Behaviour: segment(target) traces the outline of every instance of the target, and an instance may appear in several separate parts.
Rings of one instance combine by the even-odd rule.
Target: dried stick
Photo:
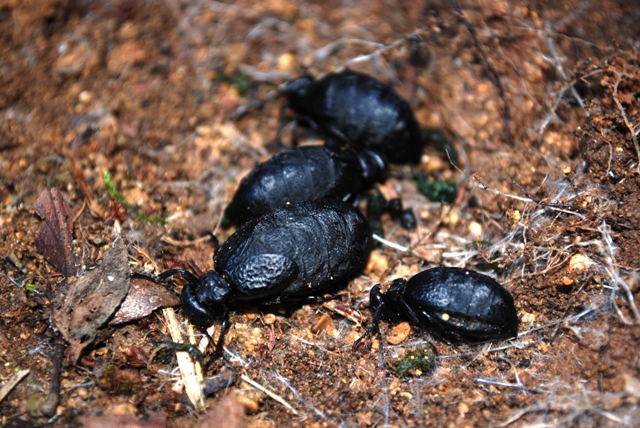
[[[281,404],[291,411],[294,415],[298,415],[300,413],[295,409],[283,398],[249,378],[249,377],[244,374],[240,376],[242,380],[246,382],[255,388],[263,392],[273,399]]]
[[[4,399],[22,379],[30,373],[30,369],[24,369],[16,372],[8,382],[0,388],[0,401],[1,403]]]
[[[198,410],[203,410],[205,407],[202,385],[202,372],[199,368],[199,363],[193,361],[187,352],[176,352],[176,356],[185,388],[185,391],[189,399]],[[181,343],[183,342],[182,334],[177,320],[173,308],[164,308],[163,312],[173,341]],[[198,368],[195,367],[198,363]]]

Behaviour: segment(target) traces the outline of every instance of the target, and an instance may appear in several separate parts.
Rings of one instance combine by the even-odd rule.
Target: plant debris
[[[104,253],[102,262],[95,269],[87,271],[67,286],[65,292],[58,291],[58,295],[55,303],[53,319],[56,326],[70,346],[69,360],[73,365],[77,362],[83,349],[93,342],[96,337],[98,331],[108,320],[112,316],[128,293],[130,286],[128,256],[124,239],[120,238],[115,240],[113,246]]]
[[[423,346],[412,350],[408,350],[404,356],[395,366],[395,370],[396,376],[401,378],[409,374],[416,376],[420,376],[430,372],[435,368],[436,362],[436,354],[431,346]]]
[[[111,320],[108,325],[114,325],[121,324],[137,320],[147,316],[157,309],[176,306],[180,304],[180,300],[177,296],[162,285],[140,279],[133,279],[128,294]]]
[[[50,264],[66,277],[71,277],[76,275],[81,262],[79,256],[73,252],[73,213],[59,189],[55,187],[50,190],[44,190],[33,205],[34,209],[39,216],[43,218],[35,243],[38,250]]]

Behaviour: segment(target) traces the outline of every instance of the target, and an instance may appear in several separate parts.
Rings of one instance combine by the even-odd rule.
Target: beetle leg
[[[222,357],[226,360],[223,353],[224,337],[230,325],[228,312],[225,312],[221,324],[221,328],[219,337],[216,343],[216,348],[214,352],[208,357],[207,361],[203,366],[203,370],[206,374],[206,372],[211,364],[212,363],[219,358]],[[205,327],[198,327],[202,334],[209,339],[209,343],[213,343],[214,341],[210,334],[207,332]]]
[[[129,279],[130,278],[142,279],[157,283],[159,284],[163,282],[163,279],[158,276],[150,274],[143,272],[133,272],[128,275]]]
[[[271,300],[259,302],[259,305],[269,306],[287,303],[294,304],[303,304],[320,302],[324,302],[334,300],[340,297],[337,295],[328,295],[324,296],[288,296],[284,298],[279,296]]]
[[[382,309],[385,303],[381,303],[376,310],[373,316],[372,323],[370,327],[352,344],[352,349],[356,349],[361,341],[371,334],[374,331],[381,335],[379,326],[379,322],[381,318],[382,313]],[[381,338],[381,345],[382,343],[382,336]]]
[[[229,314],[225,311],[221,324],[221,328],[218,340],[216,344],[216,348],[214,354],[211,356],[215,359],[219,358],[223,356],[223,351],[224,337],[230,325]]]
[[[405,315],[409,317],[409,319],[413,324],[414,325],[421,325],[420,320],[416,314],[410,306],[403,300],[405,299],[399,299],[398,304],[399,302],[402,307],[402,311]]]

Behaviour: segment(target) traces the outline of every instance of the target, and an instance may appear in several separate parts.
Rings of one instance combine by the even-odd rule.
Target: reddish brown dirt
[[[233,314],[225,345],[236,356],[214,363],[208,374],[233,372],[248,377],[283,398],[298,414],[243,381],[206,398],[208,424],[232,413],[228,426],[507,426],[634,426],[640,418],[640,315],[637,311],[640,261],[640,79],[638,50],[640,7],[629,1],[460,2],[504,87],[511,114],[509,142],[504,141],[504,103],[469,32],[448,1],[404,2],[301,2],[282,0],[225,4],[195,0],[89,2],[78,0],[10,1],[0,1],[0,314],[0,384],[4,385],[20,369],[32,370],[0,403],[1,424],[15,417],[38,425],[71,426],[125,421],[146,426],[194,426],[204,414],[193,411],[172,373],[176,362],[155,361],[147,368],[130,355],[135,344],[147,358],[168,335],[161,311],[132,323],[106,328],[76,366],[63,364],[61,398],[52,418],[43,416],[39,406],[48,393],[57,334],[51,320],[52,302],[65,281],[34,246],[40,222],[32,206],[43,189],[59,186],[75,215],[74,244],[86,269],[94,265],[119,234],[128,241],[134,269],[153,262],[163,267],[187,262],[204,270],[211,268],[212,232],[222,241],[233,231],[218,228],[221,215],[241,176],[279,149],[274,142],[281,102],[276,93],[279,84],[306,71],[318,76],[346,66],[391,82],[411,103],[422,126],[443,129],[461,156],[455,169],[430,146],[418,170],[459,184],[462,193],[453,207],[430,202],[417,192],[408,167],[396,166],[384,192],[398,194],[421,217],[418,230],[405,231],[386,218],[387,239],[413,249],[401,254],[389,247],[376,248],[365,272],[340,293],[343,303],[366,310],[368,291],[373,284],[442,264],[477,269],[495,276],[513,294],[521,323],[518,339],[481,345],[449,344],[415,328],[404,342],[386,348],[385,367],[380,366],[379,339],[369,339],[363,352],[352,352],[351,343],[365,330],[317,303],[283,313],[257,307]],[[438,351],[435,371],[397,378],[392,367],[409,350],[430,344]],[[154,225],[130,213],[120,221],[102,178],[106,170],[127,202],[149,216],[167,216],[167,225]],[[422,38],[420,67],[412,66],[406,36],[415,32]],[[325,313],[332,318],[316,335],[311,330]]]

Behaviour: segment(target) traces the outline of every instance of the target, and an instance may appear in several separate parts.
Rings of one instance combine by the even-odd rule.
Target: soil
[[[470,426],[635,426],[640,419],[640,296],[640,136],[639,5],[628,1],[460,1],[464,16],[474,27],[478,44],[450,2],[442,0],[419,2],[364,2],[268,0],[264,2],[152,1],[8,0],[0,1],[0,325],[0,383],[5,386],[20,369],[30,371],[0,402],[1,423],[7,426],[196,426]],[[75,365],[65,350],[58,405],[49,385],[64,342],[52,312],[69,283],[36,244],[41,221],[33,206],[43,189],[58,188],[74,214],[72,250],[82,259],[80,274],[92,270],[118,237],[126,240],[132,270],[149,272],[179,266],[202,271],[211,269],[215,235],[222,243],[235,229],[220,227],[222,212],[243,175],[283,147],[275,141],[282,102],[277,89],[288,80],[305,73],[320,76],[346,67],[365,72],[393,85],[411,104],[422,127],[441,130],[459,154],[455,167],[435,144],[427,146],[419,167],[396,165],[382,189],[387,196],[397,196],[420,217],[418,229],[406,230],[384,217],[385,238],[409,250],[377,246],[365,271],[337,294],[342,304],[365,315],[363,325],[318,303],[291,308],[251,307],[232,313],[225,355],[206,369],[221,385],[197,409],[186,396],[173,354],[160,358],[158,349],[170,339],[166,311],[158,310],[121,324],[102,327]],[[394,339],[382,349],[379,337],[369,337],[354,351],[351,346],[369,325],[368,293],[371,286],[440,265],[474,268],[495,277],[514,297],[520,322],[518,338],[481,344],[451,343],[423,329],[382,323],[382,337]],[[453,205],[431,202],[416,190],[414,171],[459,185],[459,196]],[[435,350],[435,368],[413,368],[402,378],[394,370],[406,353]],[[317,134],[302,132],[304,142],[317,142]],[[179,324],[186,333],[186,322],[176,306]],[[505,94],[497,87],[491,68],[496,72]],[[292,135],[288,126],[282,133],[285,143]],[[110,173],[115,190],[108,187],[105,172]],[[184,280],[171,283],[178,291]]]

